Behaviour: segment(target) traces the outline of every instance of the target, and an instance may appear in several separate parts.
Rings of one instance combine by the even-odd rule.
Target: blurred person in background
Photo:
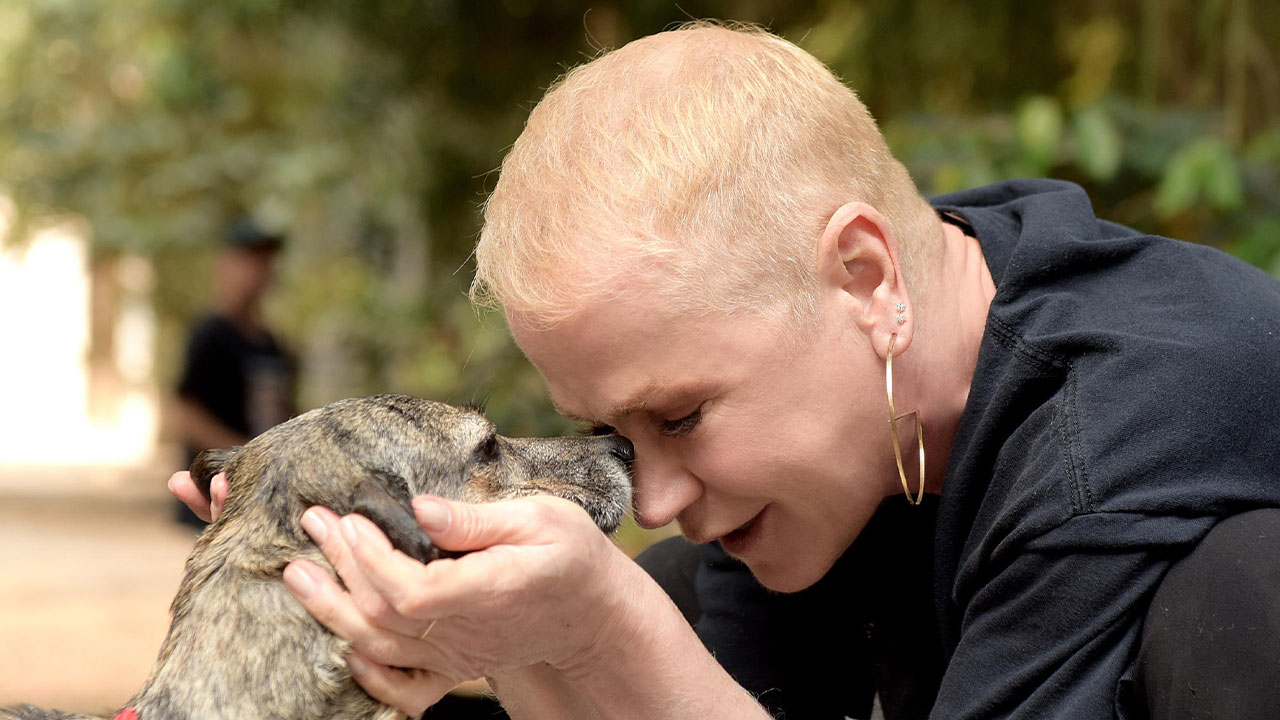
[[[295,361],[266,325],[262,315],[263,298],[273,283],[277,258],[285,239],[248,219],[242,219],[227,227],[224,247],[217,258],[214,275],[215,304],[212,310],[192,325],[186,347],[185,360],[173,404],[173,418],[185,450],[187,466],[201,450],[241,445],[255,436],[295,414]],[[204,522],[180,502],[177,508],[179,521],[201,527]]]

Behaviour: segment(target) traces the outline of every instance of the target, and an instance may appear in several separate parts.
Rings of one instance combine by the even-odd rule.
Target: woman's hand
[[[212,478],[210,485],[211,499],[207,499],[201,494],[188,471],[180,471],[173,474],[168,481],[168,490],[190,508],[198,517],[206,522],[213,522],[221,513],[227,495],[227,479],[225,473],[219,473]]]
[[[337,570],[348,590],[344,591],[321,567],[300,559],[285,570],[285,580],[293,593],[316,618],[355,647],[350,663],[354,677],[370,695],[411,715],[419,714],[459,682],[541,663],[571,675],[588,669],[612,648],[616,618],[628,599],[627,583],[636,577],[634,564],[604,536],[581,508],[565,500],[544,496],[479,505],[450,502],[423,496],[413,501],[417,519],[434,543],[443,549],[474,552],[457,559],[443,559],[424,565],[394,549],[375,525],[357,514],[341,518],[324,508],[312,508],[304,515],[303,526]]]
[[[477,551],[455,560],[439,560],[425,566],[395,550],[374,525],[358,515],[341,518],[323,508],[311,508],[302,523],[344,580],[347,592],[320,566],[299,559],[285,569],[285,583],[311,613],[355,648],[347,660],[357,682],[373,697],[412,716],[420,714],[462,680],[487,676],[514,717],[605,718],[765,720],[769,715],[723,671],[661,589],[602,534],[581,509],[565,500],[540,497],[475,506],[422,497],[414,501],[417,520],[442,549]],[[169,490],[205,520],[217,520],[226,497],[227,479],[220,473],[211,483],[212,502],[204,499],[186,471],[171,476]]]

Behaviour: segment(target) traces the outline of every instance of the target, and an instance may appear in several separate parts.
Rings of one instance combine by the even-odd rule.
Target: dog
[[[500,435],[480,411],[397,395],[344,400],[304,414],[271,429],[239,448],[201,452],[191,467],[193,479],[207,499],[212,478],[219,472],[227,473],[228,491],[222,514],[196,540],[171,610],[171,625],[147,682],[116,717],[143,720],[246,720],[254,718],[289,720],[389,720],[403,716],[369,697],[352,679],[345,660],[350,645],[327,631],[291,596],[282,581],[283,568],[295,558],[307,558],[337,574],[299,525],[307,507],[322,504],[340,514],[361,513],[379,526],[397,549],[424,563],[446,555],[423,534],[414,517],[410,499],[422,493],[475,503],[547,493],[581,505],[605,533],[613,533],[630,505],[631,443],[620,436],[509,439]],[[2,720],[106,720],[23,706],[0,710]]]

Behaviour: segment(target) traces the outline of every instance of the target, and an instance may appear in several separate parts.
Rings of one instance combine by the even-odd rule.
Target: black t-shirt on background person
[[[291,417],[294,411],[295,363],[289,355],[268,331],[248,336],[230,320],[218,315],[208,315],[194,325],[187,345],[185,366],[176,390],[179,396],[200,406],[231,430],[250,438]],[[187,465],[203,448],[185,447]],[[182,519],[189,521],[196,516],[188,512]]]

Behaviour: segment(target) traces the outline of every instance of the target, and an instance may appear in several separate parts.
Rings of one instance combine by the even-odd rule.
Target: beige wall
[[[158,408],[151,364],[154,353],[154,320],[149,306],[150,267],[139,258],[116,259],[91,267],[87,235],[78,223],[67,222],[35,232],[28,241],[0,244],[0,377],[0,483],[4,483],[6,467],[17,465],[136,465],[146,462],[156,451]],[[7,229],[7,218],[0,204],[0,238]]]

